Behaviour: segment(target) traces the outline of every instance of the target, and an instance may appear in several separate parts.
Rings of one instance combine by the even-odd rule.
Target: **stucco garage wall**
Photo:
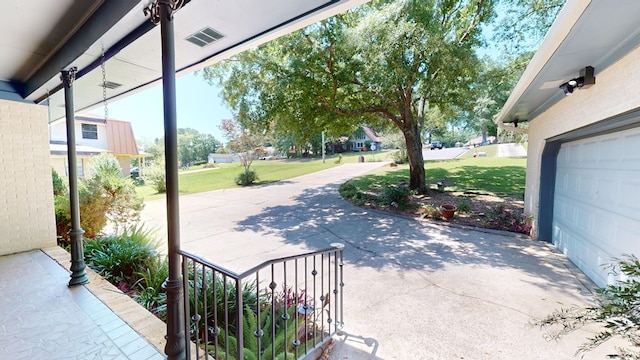
[[[51,175],[51,161],[49,153],[49,145],[46,107],[31,104],[0,100],[0,255],[2,255],[56,245],[56,236]]]
[[[596,84],[587,89],[575,90],[570,96],[566,96],[553,106],[530,122],[525,197],[525,214],[534,216],[534,226],[533,237],[538,239],[537,228],[537,218],[539,207],[539,199],[541,158],[545,140],[594,123],[608,119],[614,116],[640,107],[640,48],[637,48],[616,63],[601,72],[595,67]],[[582,67],[592,64],[577,64]],[[579,63],[580,59],[576,57],[576,62]]]

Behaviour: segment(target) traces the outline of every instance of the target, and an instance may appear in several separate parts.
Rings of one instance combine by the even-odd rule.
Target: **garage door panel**
[[[598,154],[601,149],[601,142],[593,141],[582,144],[574,149],[577,154],[579,160],[575,163],[580,163],[584,166],[591,167],[598,162],[599,158]]]
[[[608,251],[602,248],[597,244],[585,240],[584,235],[570,231],[561,223],[554,224],[554,225],[553,233],[555,238],[554,245],[564,254],[591,279],[597,284],[603,283],[607,283],[609,275],[604,266],[610,263],[611,258]]]
[[[640,222],[640,202],[634,194],[640,191],[640,174],[632,174],[628,177],[632,176],[636,178],[634,179],[620,180],[620,192],[623,194],[631,194],[628,196],[622,196],[617,204],[616,211],[622,216],[630,217],[636,221]],[[637,234],[640,239],[640,231]]]
[[[636,165],[635,169],[639,169],[640,163],[640,149],[637,148],[638,144],[640,144],[640,134],[629,134],[631,135],[624,136],[622,140],[626,149],[633,149],[636,151],[626,151],[623,157],[622,157],[625,162],[633,163],[637,164]]]
[[[640,127],[563,144],[562,145],[557,160],[552,237],[553,243],[601,287],[614,280],[602,266],[612,262],[612,258],[628,253],[640,254]]]

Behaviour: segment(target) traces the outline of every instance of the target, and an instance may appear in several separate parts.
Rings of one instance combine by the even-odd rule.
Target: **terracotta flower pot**
[[[443,218],[447,220],[451,219],[454,215],[454,213],[456,210],[457,209],[455,205],[449,204],[445,204],[441,205],[441,210]]]

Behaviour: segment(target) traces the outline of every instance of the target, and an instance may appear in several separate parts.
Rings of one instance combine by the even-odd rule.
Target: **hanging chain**
[[[50,93],[48,89],[47,90],[47,105],[48,119],[48,123],[51,123],[51,106],[50,101],[51,101],[50,97]]]
[[[171,21],[173,18],[173,14],[181,8],[184,4],[184,0],[156,0],[142,10],[145,16],[149,16],[151,21],[154,25],[158,25],[160,22],[160,5],[166,6],[168,16]]]
[[[104,47],[102,47],[102,56],[101,54],[102,59],[101,64],[102,78],[103,98],[104,116],[105,122],[108,118],[108,112],[107,91],[106,69],[105,62],[105,56]]]

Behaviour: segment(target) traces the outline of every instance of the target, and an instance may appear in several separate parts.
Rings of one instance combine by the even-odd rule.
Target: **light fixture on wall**
[[[580,89],[585,87],[589,87],[595,83],[594,68],[590,66],[588,66],[580,70],[579,77],[570,80],[560,85],[559,88],[562,89],[565,95],[569,95],[574,92],[572,91],[576,88]]]

